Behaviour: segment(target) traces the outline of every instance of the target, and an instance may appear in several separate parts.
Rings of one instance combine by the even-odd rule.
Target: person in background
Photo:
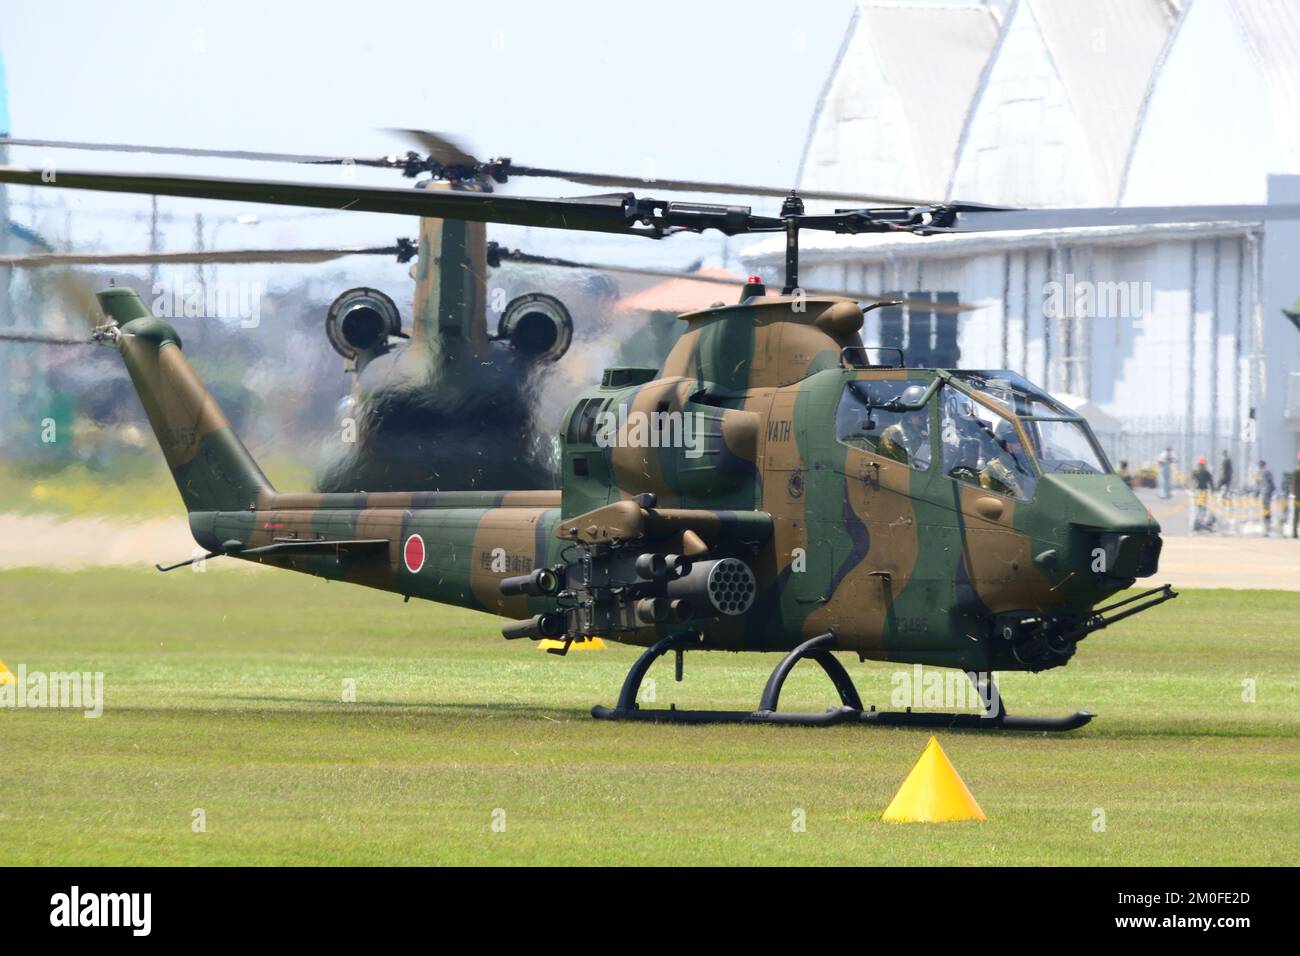
[[[1278,493],[1280,504],[1280,516],[1279,527],[1281,536],[1285,537],[1289,511],[1288,506],[1289,497],[1291,492],[1292,475],[1290,471],[1282,470]]]
[[[1166,446],[1165,450],[1157,459],[1159,478],[1159,497],[1163,499],[1170,499],[1172,490],[1172,471],[1174,459],[1174,454],[1171,446]]]
[[[1213,531],[1216,520],[1209,510],[1209,499],[1214,487],[1214,478],[1207,465],[1207,460],[1205,456],[1200,456],[1197,461],[1196,466],[1191,475],[1191,479],[1196,492],[1195,498],[1196,508],[1194,530],[1203,531]]]
[[[1127,487],[1131,488],[1133,484],[1133,477],[1130,471],[1127,460],[1121,460],[1119,464],[1118,475]]]
[[[1292,509],[1292,539],[1300,537],[1300,452],[1297,452],[1297,464],[1292,473],[1291,481]]]
[[[1233,464],[1227,449],[1224,449],[1221,457],[1219,481],[1217,487],[1219,494],[1226,500],[1230,498],[1234,474]]]
[[[1270,536],[1272,514],[1271,507],[1276,488],[1273,474],[1268,468],[1266,462],[1261,460],[1258,466],[1259,471],[1258,488],[1261,506],[1261,512],[1263,527],[1263,537]]]

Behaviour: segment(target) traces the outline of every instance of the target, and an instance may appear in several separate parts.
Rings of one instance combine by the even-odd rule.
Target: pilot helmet
[[[1020,436],[1015,426],[1010,420],[999,418],[994,428],[994,437],[1001,443],[1005,445],[1020,445]]]
[[[925,386],[918,384],[912,384],[903,390],[897,401],[902,404],[915,404],[920,402],[924,396],[926,391]]]

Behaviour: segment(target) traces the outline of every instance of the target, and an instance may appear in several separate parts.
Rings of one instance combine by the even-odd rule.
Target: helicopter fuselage
[[[715,649],[786,651],[814,635],[833,630],[839,647],[865,658],[974,669],[1042,669],[1068,660],[1072,642],[1049,648],[1053,633],[1028,626],[1046,619],[1072,625],[1108,596],[1155,570],[1159,528],[1115,474],[1065,474],[1040,476],[1031,501],[952,477],[936,467],[922,469],[836,439],[834,412],[839,395],[851,382],[934,381],[933,370],[825,370],[796,386],[760,390],[703,413],[678,400],[694,383],[671,379],[620,389],[592,389],[574,408],[593,398],[619,407],[651,403],[662,412],[709,416],[701,432],[716,445],[694,460],[686,447],[637,448],[566,442],[566,481],[585,460],[587,484],[604,482],[606,469],[625,483],[640,469],[637,484],[614,486],[605,503],[575,516],[558,491],[271,495],[251,511],[191,513],[191,527],[200,543],[215,550],[234,539],[250,550],[294,541],[386,539],[390,547],[363,557],[283,552],[256,558],[266,563],[513,618],[554,613],[573,603],[561,595],[502,595],[501,581],[542,568],[565,569],[586,546],[567,533],[609,504],[624,511],[683,514],[682,528],[718,527],[700,533],[710,560],[721,554],[741,560],[753,570],[755,593],[747,612],[688,618],[702,633],[702,646]],[[648,646],[684,622],[671,617],[630,627],[587,625],[578,634]],[[717,437],[744,429],[728,417],[757,420],[753,461]],[[665,489],[689,487],[692,460],[732,479],[671,495]],[[617,531],[593,549],[648,554],[646,534],[620,541]],[[680,528],[661,536],[663,550],[680,547]],[[653,509],[624,495],[654,494]],[[926,409],[938,434],[938,406]],[[738,515],[764,515],[746,526]]]
[[[687,626],[699,632],[701,648],[787,651],[813,636],[833,632],[836,648],[873,659],[977,669],[1046,669],[1067,662],[1079,638],[1096,629],[1093,606],[1157,569],[1159,526],[1107,463],[1083,421],[1013,374],[855,365],[857,308],[832,299],[812,303],[810,317],[775,299],[697,313],[664,370],[614,369],[574,401],[563,434],[563,489],[555,491],[334,494],[279,494],[264,488],[246,510],[190,509],[195,540],[212,551],[521,620],[506,636],[610,639],[645,646]],[[747,347],[755,362],[730,383],[670,372],[703,369],[755,315]],[[764,347],[773,332],[782,336],[783,351]]]

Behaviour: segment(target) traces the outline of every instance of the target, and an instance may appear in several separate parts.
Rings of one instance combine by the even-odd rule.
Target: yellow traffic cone
[[[584,640],[575,640],[569,647],[570,652],[577,651],[602,650],[607,646],[600,637],[591,637]],[[565,641],[552,639],[544,639],[537,642],[537,649],[544,651],[549,648],[562,649]]]
[[[6,684],[15,683],[16,679],[13,673],[7,667],[1,659],[0,661],[0,684]]]
[[[985,815],[933,735],[926,747],[881,818],[889,822],[942,822],[966,820],[986,821]]]

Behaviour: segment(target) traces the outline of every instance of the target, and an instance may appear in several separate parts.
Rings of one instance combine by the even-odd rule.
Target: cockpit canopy
[[[1046,473],[1105,474],[1112,471],[1085,420],[1014,372],[955,371],[936,374],[917,371],[906,377],[847,382],[836,412],[837,440],[906,464],[919,471],[928,471],[936,458],[946,476],[1017,498],[1032,499],[1038,476]],[[938,446],[931,438],[937,427]]]
[[[953,379],[999,404],[1005,413],[1017,417],[1029,440],[1031,453],[1043,473],[1111,473],[1112,469],[1086,421],[1079,415],[1016,373],[1008,371],[953,371]]]

